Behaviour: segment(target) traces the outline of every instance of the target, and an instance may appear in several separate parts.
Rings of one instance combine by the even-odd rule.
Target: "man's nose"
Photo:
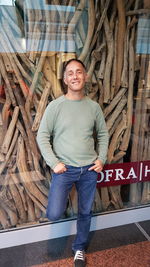
[[[77,73],[74,73],[73,77],[76,79],[77,77]]]

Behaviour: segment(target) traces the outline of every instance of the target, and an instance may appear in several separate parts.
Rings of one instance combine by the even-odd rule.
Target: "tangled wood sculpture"
[[[71,58],[78,58],[84,61],[87,68],[89,78],[86,90],[88,96],[99,103],[103,110],[110,136],[110,141],[108,155],[108,163],[122,162],[128,153],[128,161],[150,160],[150,133],[149,129],[150,91],[150,63],[148,55],[136,55],[137,26],[139,15],[147,16],[150,12],[149,1],[127,0],[101,0],[61,1],[57,0],[46,1],[47,5],[55,5],[55,10],[41,8],[39,0],[35,10],[33,1],[30,7],[26,6],[26,0],[15,0],[15,7],[1,6],[0,59],[0,141],[1,148],[0,157],[0,229],[45,221],[45,215],[50,178],[50,171],[41,157],[36,141],[36,134],[44,111],[48,103],[62,94],[61,86],[63,62]],[[97,190],[93,210],[96,212],[122,208],[126,206],[121,194],[121,186],[105,187]],[[150,202],[150,182],[142,184],[134,184],[129,186],[129,205],[141,204]],[[68,207],[66,212],[68,216],[75,215],[77,211],[76,194],[74,188],[69,197]],[[66,51],[61,50],[64,41],[72,41],[73,36],[76,53],[70,50]],[[60,42],[59,49],[55,51],[49,51],[49,45],[51,41],[56,39],[58,33]],[[28,51],[24,51],[20,41],[26,38],[28,45]],[[70,11],[67,7],[73,6],[74,2],[80,2],[75,7],[75,12]],[[66,6],[66,10],[61,12],[60,5]],[[26,27],[27,35],[23,32]],[[126,153],[130,147],[130,152]]]

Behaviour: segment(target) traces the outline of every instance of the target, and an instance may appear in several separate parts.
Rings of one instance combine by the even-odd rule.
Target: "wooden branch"
[[[100,194],[98,188],[96,188],[95,196],[93,206],[92,208],[93,212],[98,212],[102,211],[102,202],[100,196]]]
[[[146,136],[145,135],[144,143],[144,147],[142,153],[142,158],[144,161],[149,160],[149,156],[150,157],[148,153],[149,151],[149,140],[150,138]]]
[[[117,63],[116,65],[117,61],[117,43],[118,27],[118,19],[117,19],[115,24],[114,35],[114,55],[112,67],[111,82],[110,88],[111,94],[110,96],[111,100],[113,99],[115,94],[116,80],[116,75]]]
[[[11,193],[13,199],[18,213],[19,219],[21,223],[24,222],[26,222],[27,216],[26,217],[26,212],[23,205],[22,200],[22,199],[18,190],[15,184],[10,180],[9,181],[9,189]]]
[[[19,70],[17,65],[15,63],[14,59],[15,55],[13,58],[12,53],[10,53],[10,49],[9,45],[10,45],[9,41],[5,34],[3,30],[2,29],[2,33],[0,33],[0,37],[1,37],[0,41],[2,44],[10,60],[12,67],[17,78],[19,84],[22,90],[24,97],[26,98],[27,95],[29,90],[28,86],[27,86],[23,80],[22,76]],[[3,36],[2,34],[3,32]],[[5,41],[6,39],[6,43]]]
[[[104,77],[105,69],[106,55],[106,48],[105,39],[103,38],[104,39],[103,43],[105,44],[105,49],[103,49],[103,52],[101,56],[101,60],[99,69],[97,74],[97,78],[102,79],[103,81]]]
[[[123,159],[123,158],[126,154],[126,152],[122,151],[118,151],[120,152],[116,153],[115,157],[114,155],[112,162],[113,161],[112,163],[116,163]]]
[[[19,175],[19,173],[10,172],[12,171],[10,170],[9,174],[13,182],[16,186],[20,194],[21,200],[22,198],[22,203],[25,211],[26,211],[28,210],[27,205],[27,201],[26,197],[25,190],[21,182]]]
[[[10,64],[9,68],[10,68],[14,70],[15,69],[16,76],[19,78],[18,83],[21,79],[22,80],[20,75],[19,74],[19,69],[21,73],[24,78],[26,78],[26,80],[30,83],[32,82],[32,78],[30,76],[25,70],[22,66],[22,65],[18,59],[15,53],[10,53],[11,49],[12,50],[9,38],[5,33],[3,29],[2,34],[3,32],[3,38],[1,34],[1,42],[3,46],[6,53],[5,53],[9,60]],[[6,44],[7,41],[7,46]],[[5,47],[6,45],[6,49]],[[15,65],[16,63],[16,67]],[[2,56],[3,58],[3,55]]]
[[[127,90],[126,88],[121,88],[117,94],[113,99],[109,105],[104,109],[104,114],[105,118],[109,115],[121,99],[125,94]]]
[[[124,111],[122,115],[122,119],[121,121],[118,125],[114,134],[111,140],[109,148],[108,155],[107,160],[108,158],[108,163],[111,163],[112,162],[114,157],[115,151],[119,146],[120,141],[123,133],[124,131],[127,127],[127,121],[125,112]]]
[[[118,15],[118,30],[117,47],[117,52],[116,69],[116,82],[115,91],[117,92],[119,90],[121,82],[121,76],[123,64],[124,47],[125,35],[126,25],[125,18],[125,14],[124,1],[122,0],[117,0],[116,3],[117,3]]]
[[[5,66],[5,68],[6,72],[11,73],[13,73],[13,68],[12,68],[10,60],[6,53],[2,53],[1,55],[3,59],[3,63]]]
[[[8,216],[7,215],[6,211],[2,208],[0,208],[0,223],[4,229],[7,229],[11,227]]]
[[[114,111],[109,117],[106,123],[107,125],[108,130],[110,130],[113,125],[113,124],[119,115],[122,111],[127,102],[127,100],[125,96],[123,96],[121,100],[117,106],[116,107]]]
[[[16,106],[16,100],[15,100],[13,92],[10,84],[9,81],[5,68],[4,64],[3,63],[2,57],[0,55],[0,71],[4,80],[6,84],[7,88],[5,88],[6,93],[7,92],[11,102],[13,106]]]
[[[4,105],[2,109],[2,120],[3,126],[1,134],[1,143],[2,143],[5,137],[7,130],[9,121],[10,113],[11,102],[9,97],[6,93],[6,100]]]
[[[1,152],[5,154],[6,154],[9,148],[11,140],[12,140],[12,138],[16,124],[18,118],[19,112],[19,108],[20,107],[16,106],[13,113],[11,122],[9,126],[5,137],[1,148]]]
[[[104,28],[106,37],[107,49],[108,49],[106,62],[105,69],[104,79],[103,83],[104,89],[104,103],[109,103],[111,97],[110,90],[110,81],[112,65],[114,53],[114,48],[113,33],[110,27],[107,16],[104,21]]]
[[[19,146],[18,144],[17,159],[17,165],[19,170],[19,174],[20,178],[23,183],[27,193],[29,195],[33,202],[35,202],[38,207],[44,212],[46,211],[47,202],[47,198],[41,193],[36,185],[37,184],[33,182],[31,178],[31,172],[29,172],[27,167],[26,160],[24,145],[24,143],[22,138],[20,135],[18,142]]]
[[[101,193],[102,205],[102,209],[104,210],[108,210],[109,204],[110,206],[110,201],[109,197],[108,188],[107,187],[103,187],[100,189]]]
[[[36,220],[40,221],[39,222],[47,221],[49,220],[45,217],[44,219],[43,213],[35,203],[33,203],[34,205],[34,210],[36,218]]]
[[[123,151],[125,151],[127,150],[130,138],[132,123],[133,105],[133,97],[134,73],[134,40],[134,36],[135,30],[134,28],[132,29],[131,38],[129,44],[129,87],[128,94],[127,111],[127,129],[124,135],[120,149]]]
[[[38,107],[34,121],[32,127],[32,131],[37,131],[39,127],[40,122],[46,107],[48,99],[48,97],[50,94],[51,85],[50,82],[47,82],[43,91],[43,93],[39,102]]]
[[[97,40],[99,33],[101,29],[106,16],[107,11],[110,3],[110,0],[106,0],[105,3],[105,5],[103,7],[103,11],[101,16],[96,30],[91,44],[90,46],[90,50],[89,53],[91,52]],[[103,2],[100,3],[103,5]]]
[[[95,25],[95,17],[94,2],[95,1],[91,0],[89,1],[88,2],[88,30],[86,40],[84,44],[84,46],[81,53],[79,57],[79,60],[84,61],[88,53],[89,49],[93,34]]]
[[[124,44],[124,53],[123,66],[121,78],[121,86],[124,87],[128,88],[128,74],[129,76],[128,71],[128,59],[129,43],[129,27],[127,27],[125,35]]]
[[[41,193],[47,197],[48,197],[48,190],[49,192],[48,188],[43,184],[46,182],[46,179],[39,171],[35,170],[37,171],[32,171],[31,174],[31,178],[33,179],[31,179],[36,185],[41,192]]]
[[[111,198],[111,202],[114,206],[116,210],[117,209],[123,208],[123,202],[122,202],[120,190],[122,188],[119,186],[111,186],[108,188]]]
[[[15,133],[12,140],[11,144],[7,153],[4,159],[4,160],[0,165],[0,174],[1,174],[7,165],[11,155],[16,143],[18,136],[18,131],[16,128]]]
[[[149,112],[147,104],[146,106],[146,101],[147,99],[150,95],[149,90],[150,86],[149,81],[150,65],[150,61],[148,59],[146,62],[146,67],[145,72],[146,70],[145,77],[145,82],[146,80],[145,87],[144,85],[145,90],[143,90],[141,101],[141,109],[140,111],[141,115],[142,127],[140,127],[139,131],[140,141],[138,147],[138,151],[139,159],[143,159],[143,154],[144,146],[147,136],[148,138],[149,128]],[[147,66],[147,62],[148,60],[148,64]]]
[[[29,194],[26,194],[27,206],[27,210],[28,216],[27,221],[30,222],[34,222],[36,219],[35,211],[34,207],[34,203],[28,195]]]
[[[126,1],[125,6],[126,12],[129,11],[129,10],[133,4],[134,4],[135,0],[128,0],[130,1]]]
[[[34,75],[32,83],[29,89],[29,91],[26,101],[25,105],[25,109],[27,113],[29,119],[32,124],[32,121],[30,111],[33,95],[34,92],[36,87],[39,75],[42,69],[43,65],[44,64],[46,55],[44,55],[43,55],[43,51],[39,61],[38,66],[37,65],[36,71]],[[45,54],[45,51],[44,53]]]
[[[130,205],[133,206],[134,206],[140,203],[141,201],[141,184],[140,187],[138,183],[134,183],[136,184],[131,184],[130,187],[130,192],[129,197]]]
[[[109,137],[111,138],[115,131],[117,127],[117,126],[120,122],[122,118],[122,113],[120,113],[116,120],[115,119],[114,123],[109,132]],[[123,109],[126,110],[126,109],[127,108]]]
[[[144,182],[143,185],[143,189],[141,201],[142,204],[146,204],[150,202],[150,196],[149,198],[150,192],[150,182],[148,181],[149,182]]]
[[[43,69],[43,71],[44,75],[49,82],[50,82],[51,86],[52,93],[54,97],[55,98],[60,97],[58,96],[62,95],[61,87],[60,82],[56,77],[56,74],[53,72],[51,67],[48,61],[48,59],[46,59],[45,62]]]
[[[144,3],[144,9],[150,9],[150,4],[149,0],[145,0],[143,1]]]
[[[100,61],[102,50],[104,49],[105,45],[106,44],[102,44],[102,45],[98,47],[100,48],[93,50],[93,51],[91,55],[92,59],[91,60],[90,66],[87,73],[88,79],[88,81],[90,81],[92,77],[96,63],[98,62],[96,61]]]
[[[139,10],[134,10],[128,11],[126,12],[126,16],[138,15],[145,14],[150,14],[150,9],[137,9]]]
[[[104,92],[102,81],[101,80],[97,80],[97,82],[99,93],[99,97],[98,102],[100,105],[103,111],[104,108],[103,107],[103,90]]]
[[[58,54],[57,55],[57,62],[56,71],[57,79],[60,80],[64,78],[62,76],[63,68],[62,53]]]
[[[15,226],[16,225],[18,221],[18,217],[16,213],[16,208],[12,199],[11,195],[10,195],[7,187],[8,181],[8,177],[6,174],[5,179],[5,181],[1,189],[0,194],[0,203],[1,207],[6,213],[8,218],[9,218],[11,226]]]
[[[22,115],[22,116],[25,126],[28,138],[31,151],[32,154],[34,158],[35,158],[39,159],[40,155],[39,157],[39,152],[37,148],[37,144],[35,140],[35,138],[31,130],[31,125],[29,121],[26,113],[24,108],[24,104],[22,99],[19,93],[19,90],[17,90],[18,88],[16,87],[14,91],[17,101],[19,104],[20,111]]]
[[[27,162],[29,165],[31,170],[32,170],[34,169],[32,155],[29,143],[28,137],[20,121],[18,119],[16,126],[17,128],[20,132],[25,143],[27,154],[28,155],[27,158]]]
[[[70,34],[73,33],[74,29],[76,26],[82,14],[82,12],[85,6],[86,2],[86,0],[81,0],[78,5],[74,15],[70,22],[68,26],[67,33],[68,36]]]
[[[11,210],[8,206],[3,203],[1,203],[1,206],[4,210],[7,215],[7,219],[8,217],[10,222],[11,227],[14,226],[15,227],[18,222],[18,217],[16,213],[16,211]]]

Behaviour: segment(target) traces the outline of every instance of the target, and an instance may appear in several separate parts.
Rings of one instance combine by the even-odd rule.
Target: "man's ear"
[[[64,75],[63,81],[65,84],[66,86],[67,84],[67,82],[65,77]]]
[[[89,80],[89,76],[87,72],[85,75],[85,82],[88,82]]]

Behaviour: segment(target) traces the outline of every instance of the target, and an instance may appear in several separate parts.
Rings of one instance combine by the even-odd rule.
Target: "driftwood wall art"
[[[146,18],[150,13],[150,6],[149,1],[129,0],[88,0],[74,1],[70,0],[62,1],[58,0],[48,1],[34,1],[28,6],[25,0],[16,0],[14,7],[0,6],[1,19],[0,42],[1,51],[0,56],[0,141],[1,148],[0,155],[0,229],[4,229],[34,223],[44,222],[50,178],[50,170],[41,157],[36,141],[36,134],[44,111],[48,103],[62,94],[61,86],[63,62],[71,58],[80,58],[86,65],[89,79],[86,88],[87,95],[100,104],[103,110],[110,136],[110,141],[108,155],[108,163],[131,161],[150,160],[150,61],[148,55],[136,54],[137,26],[140,17]],[[127,186],[114,186],[97,189],[93,208],[94,212],[106,211],[150,203],[150,182],[146,182]],[[67,216],[75,215],[77,211],[76,191],[73,189],[70,195],[66,212]],[[56,41],[56,50],[49,49],[49,45]],[[51,5],[55,6],[54,10],[43,7],[44,2],[47,6]],[[70,44],[74,44],[76,52],[72,51]],[[72,8],[75,3],[75,9],[67,9],[68,6]],[[67,7],[62,12],[61,5]],[[66,45],[68,50],[64,51],[63,45]],[[26,42],[27,50],[22,45]]]

